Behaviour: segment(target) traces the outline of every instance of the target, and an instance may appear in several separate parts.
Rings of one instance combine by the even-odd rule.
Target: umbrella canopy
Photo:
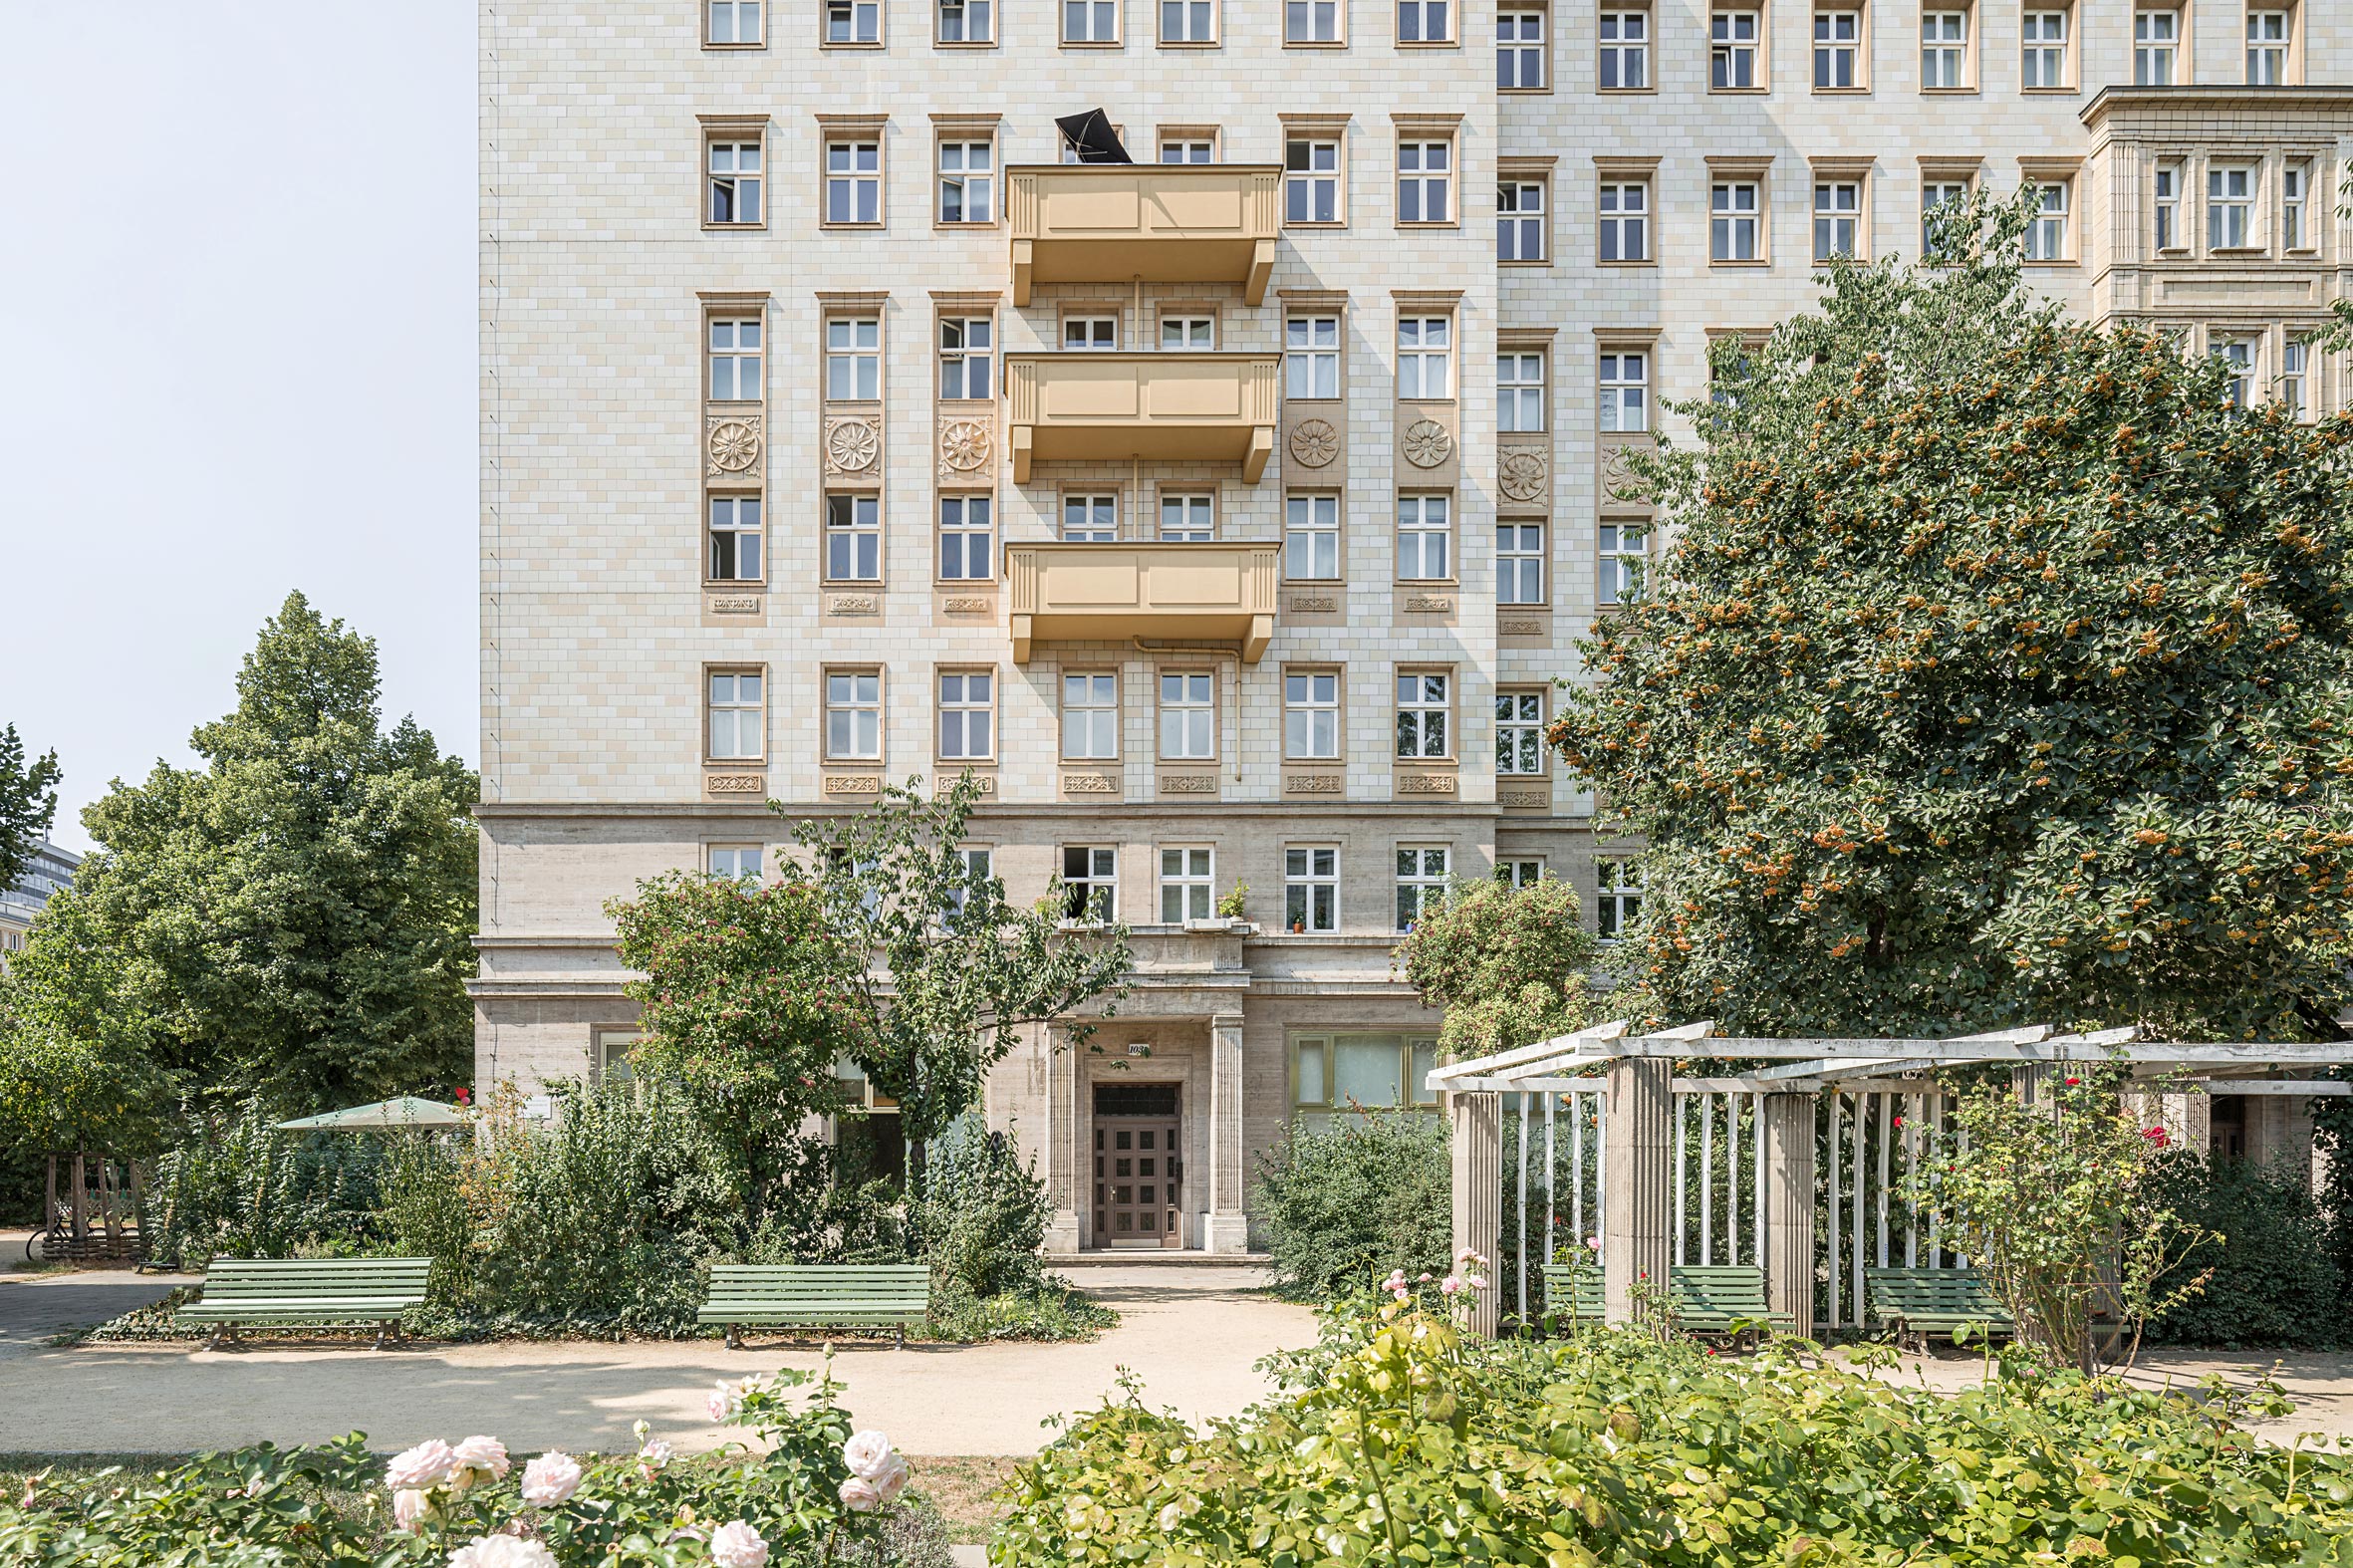
[[[407,1128],[452,1128],[466,1125],[465,1115],[454,1106],[414,1097],[405,1096],[275,1124],[276,1130],[303,1131]]]
[[[1103,110],[1097,108],[1078,115],[1057,118],[1056,124],[1076,149],[1081,163],[1132,163],[1133,159],[1125,148]]]

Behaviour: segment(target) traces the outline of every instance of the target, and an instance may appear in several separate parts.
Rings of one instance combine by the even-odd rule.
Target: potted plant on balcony
[[[1246,882],[1237,882],[1218,899],[1215,906],[1215,913],[1230,930],[1245,930],[1249,928],[1245,914],[1248,886]]]

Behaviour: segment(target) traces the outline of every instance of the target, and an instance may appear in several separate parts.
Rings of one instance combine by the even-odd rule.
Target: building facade
[[[532,1084],[606,1070],[633,1037],[604,902],[662,869],[772,874],[797,817],[858,810],[890,779],[977,777],[986,801],[973,842],[1017,901],[1065,880],[1074,916],[1112,915],[1135,929],[1135,992],[1087,1052],[1041,1030],[994,1073],[986,1111],[1038,1153],[1057,1210],[1054,1245],[1246,1248],[1248,1173],[1290,1122],[1350,1104],[1418,1104],[1438,1022],[1390,970],[1396,934],[1450,876],[1566,877],[1605,935],[1641,908],[1630,856],[1538,739],[1583,628],[1637,590],[1654,519],[1619,495],[1625,448],[1657,438],[1661,401],[1703,392],[1711,339],[1759,332],[1808,302],[1820,258],[1918,251],[1924,207],[1966,188],[2038,187],[2032,279],[2087,317],[2150,319],[2245,367],[2246,392],[2336,407],[2342,373],[2303,352],[2346,280],[2335,195],[2353,111],[2353,8],[2268,0],[1520,4],[1471,15],[1450,0],[669,0],[596,14],[535,0],[485,0],[481,11],[482,912],[478,1075]],[[1055,119],[1101,107],[1136,161],[1081,164]]]
[[[83,857],[45,840],[38,847],[24,872],[11,887],[0,888],[0,966],[4,966],[10,954],[24,946],[32,921],[53,895],[72,884]]]

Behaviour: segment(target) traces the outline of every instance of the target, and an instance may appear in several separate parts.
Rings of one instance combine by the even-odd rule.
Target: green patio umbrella
[[[275,1124],[277,1130],[292,1131],[461,1127],[467,1123],[464,1113],[456,1106],[405,1096]]]

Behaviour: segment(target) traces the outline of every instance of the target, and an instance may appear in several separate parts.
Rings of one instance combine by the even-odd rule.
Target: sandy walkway
[[[2192,1391],[2209,1375],[2220,1375],[2240,1388],[2266,1376],[2280,1383],[2297,1410],[2285,1420],[2252,1424],[2250,1429],[2272,1441],[2287,1442],[2302,1432],[2353,1438],[2353,1353],[2248,1352],[2233,1354],[2190,1350],[2144,1349],[2128,1379],[2146,1388],[2174,1387]],[[1939,1392],[1952,1392],[1982,1380],[1984,1366],[1980,1358],[1949,1356],[1925,1358],[1907,1355],[1903,1369],[1888,1375],[1899,1382],[1922,1384]]]

